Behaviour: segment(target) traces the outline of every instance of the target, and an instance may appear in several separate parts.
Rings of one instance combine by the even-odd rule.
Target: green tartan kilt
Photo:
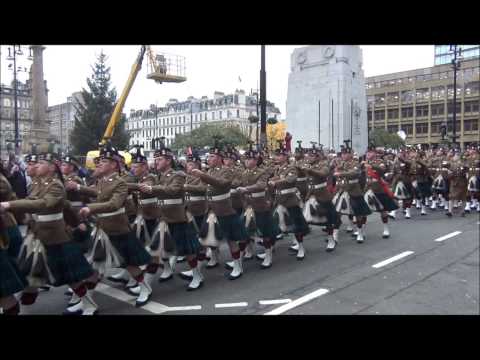
[[[169,223],[168,226],[170,233],[172,237],[175,242],[176,248],[176,256],[183,256],[194,255],[198,253],[201,247],[198,237],[197,231],[193,222],[188,223],[186,222],[184,223]]]
[[[48,266],[54,279],[54,286],[59,286],[76,283],[85,280],[94,274],[94,270],[87,261],[84,255],[81,247],[74,241],[60,244],[45,246]]]
[[[248,239],[248,234],[246,228],[245,230],[245,225],[242,219],[237,213],[231,215],[225,216],[216,216],[221,229],[222,235],[223,235],[221,240],[238,241],[242,241]]]
[[[310,229],[303,215],[302,210],[299,206],[295,206],[287,208],[288,213],[293,225],[292,232],[292,233],[297,234],[305,235],[309,233]]]
[[[23,290],[28,284],[24,276],[20,272],[17,266],[15,260],[9,255],[8,250],[0,249],[0,298],[6,297],[14,294]]]
[[[129,266],[141,266],[149,264],[151,260],[151,256],[136,237],[136,235],[132,230],[128,233],[119,235],[109,235],[109,239],[122,258],[124,263],[123,264],[124,267]]]
[[[72,235],[73,241],[77,243],[81,247],[82,251],[84,254],[88,253],[91,249],[94,243],[94,239],[91,235],[92,230],[92,226],[88,223],[86,231],[82,231],[78,228],[75,228]]]
[[[276,236],[279,232],[276,231],[275,228],[272,211],[266,210],[268,211],[260,212],[255,211],[255,219],[257,230],[260,236],[264,238],[268,238],[274,241]]]

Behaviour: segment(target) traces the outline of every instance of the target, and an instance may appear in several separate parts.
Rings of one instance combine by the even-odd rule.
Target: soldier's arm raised
[[[65,191],[63,187],[60,183],[55,182],[50,185],[47,193],[42,198],[38,199],[22,199],[9,202],[10,204],[10,210],[15,211],[31,212],[33,213],[41,211],[49,210],[56,207],[61,203],[63,203],[65,196]]]
[[[183,195],[184,189],[185,177],[178,174],[176,174],[171,181],[171,183],[167,185],[158,185],[152,186],[152,194],[159,196],[179,196]]]

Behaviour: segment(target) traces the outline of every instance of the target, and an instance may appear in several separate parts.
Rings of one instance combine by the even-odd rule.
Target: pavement
[[[120,285],[104,280],[92,294],[99,307],[99,316],[106,315],[344,315],[358,314],[362,315],[439,314],[480,315],[479,298],[479,214],[474,212],[463,217],[456,215],[452,218],[446,217],[444,211],[430,211],[427,216],[420,216],[420,211],[412,208],[412,219],[404,219],[401,211],[397,211],[397,219],[389,221],[391,238],[382,239],[383,228],[378,213],[368,217],[365,242],[359,245],[345,230],[345,224],[341,228],[337,248],[331,253],[326,252],[325,233],[318,227],[312,227],[313,231],[305,238],[306,258],[300,262],[287,251],[293,236],[288,236],[278,242],[274,255],[272,268],[265,270],[260,269],[260,260],[244,261],[244,275],[233,282],[226,278],[228,271],[223,268],[223,262],[230,260],[226,246],[222,248],[221,267],[202,270],[206,281],[201,289],[191,292],[186,291],[187,282],[177,275],[170,281],[163,283],[153,282],[153,294],[150,302],[142,308],[134,307],[135,298],[127,294]],[[22,308],[22,314],[62,314],[69,299],[63,295],[67,287],[59,287],[41,293],[35,305]],[[187,269],[187,263],[178,263],[176,273]]]

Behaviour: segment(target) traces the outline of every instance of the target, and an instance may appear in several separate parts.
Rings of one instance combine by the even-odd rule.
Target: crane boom
[[[105,144],[107,140],[111,138],[113,135],[115,127],[119,121],[123,109],[127,98],[135,80],[140,70],[146,50],[146,46],[143,45],[137,58],[131,69],[127,82],[122,92],[118,101],[115,106],[114,110],[109,121],[101,142],[103,144]]]

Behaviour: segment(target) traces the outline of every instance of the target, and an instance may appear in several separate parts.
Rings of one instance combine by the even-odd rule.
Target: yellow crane
[[[115,106],[103,136],[100,142],[102,145],[112,138],[115,129],[120,119],[126,101],[137,76],[141,68],[145,54],[147,55],[147,67],[148,69],[147,78],[161,84],[162,82],[179,83],[186,81],[185,70],[185,57],[163,53],[157,55],[149,45],[142,45],[139,53],[131,69],[129,76],[122,92]],[[86,164],[87,168],[94,168],[93,158],[98,155],[98,150],[94,150],[87,153]],[[129,164],[129,158],[127,155],[127,164]]]

